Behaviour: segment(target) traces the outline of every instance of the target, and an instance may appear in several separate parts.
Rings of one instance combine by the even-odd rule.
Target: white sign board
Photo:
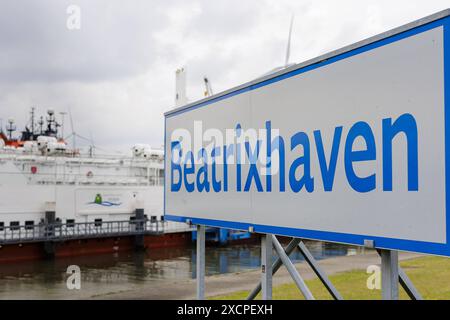
[[[166,113],[165,134],[165,214],[167,220],[184,221],[214,226],[247,230],[250,226],[258,232],[361,245],[367,240],[373,240],[377,248],[396,249],[450,256],[448,241],[447,197],[446,192],[450,180],[445,168],[450,156],[449,139],[450,114],[446,108],[446,100],[450,99],[450,17],[441,13],[440,17],[401,28],[388,34],[316,60],[290,68],[284,72],[269,76],[197,103]]]

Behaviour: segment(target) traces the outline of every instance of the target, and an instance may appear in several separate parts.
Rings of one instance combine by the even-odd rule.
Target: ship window
[[[0,231],[3,231],[4,229],[4,222],[0,222]]]
[[[13,221],[11,222],[10,223],[10,230],[19,230],[20,226],[20,223],[17,221]]]
[[[133,217],[130,217],[130,224],[135,224],[136,217],[135,216],[131,216]]]
[[[75,219],[66,219],[66,227],[71,228],[73,228],[75,224]]]
[[[93,220],[95,221],[95,227],[101,227],[102,225],[102,219],[97,219]]]
[[[151,216],[151,222],[156,222],[157,221],[157,217],[155,216]]]
[[[164,216],[162,214],[160,217],[160,221],[164,221]]]
[[[29,230],[34,228],[34,221],[25,221],[25,229]]]

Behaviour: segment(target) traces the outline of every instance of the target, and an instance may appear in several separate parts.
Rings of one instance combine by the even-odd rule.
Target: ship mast
[[[9,139],[10,141],[14,140],[12,138],[12,134],[16,129],[16,125],[15,127],[14,120],[12,119],[8,119],[8,121],[7,128],[6,128],[8,132]]]
[[[41,116],[39,121],[38,122],[39,127],[40,125],[40,130],[39,134],[42,135],[43,133],[43,127],[44,123],[43,116]]]
[[[32,107],[31,110],[31,137],[30,135],[31,140],[34,140],[35,132],[35,107]]]

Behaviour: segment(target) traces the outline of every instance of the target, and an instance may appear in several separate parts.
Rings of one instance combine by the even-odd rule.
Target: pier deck
[[[57,242],[69,240],[92,238],[98,238],[120,236],[145,235],[160,235],[166,232],[174,232],[174,230],[168,228],[167,222],[163,221],[151,221],[145,218],[144,220],[95,222],[71,223],[55,223],[47,224],[43,223],[36,225],[28,225],[6,226],[0,228],[0,245],[36,242]],[[189,231],[187,226],[182,232],[183,231]]]

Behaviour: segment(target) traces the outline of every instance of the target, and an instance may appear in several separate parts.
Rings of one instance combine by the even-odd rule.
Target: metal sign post
[[[197,300],[204,300],[205,296],[205,225],[197,225],[197,235],[196,266]]]
[[[381,258],[381,266],[382,288],[382,300],[398,300],[399,296],[399,286],[398,288],[399,279],[398,252],[391,250],[380,250]]]
[[[272,300],[272,236],[268,234],[263,234],[261,238],[261,268],[262,298],[264,300]]]

